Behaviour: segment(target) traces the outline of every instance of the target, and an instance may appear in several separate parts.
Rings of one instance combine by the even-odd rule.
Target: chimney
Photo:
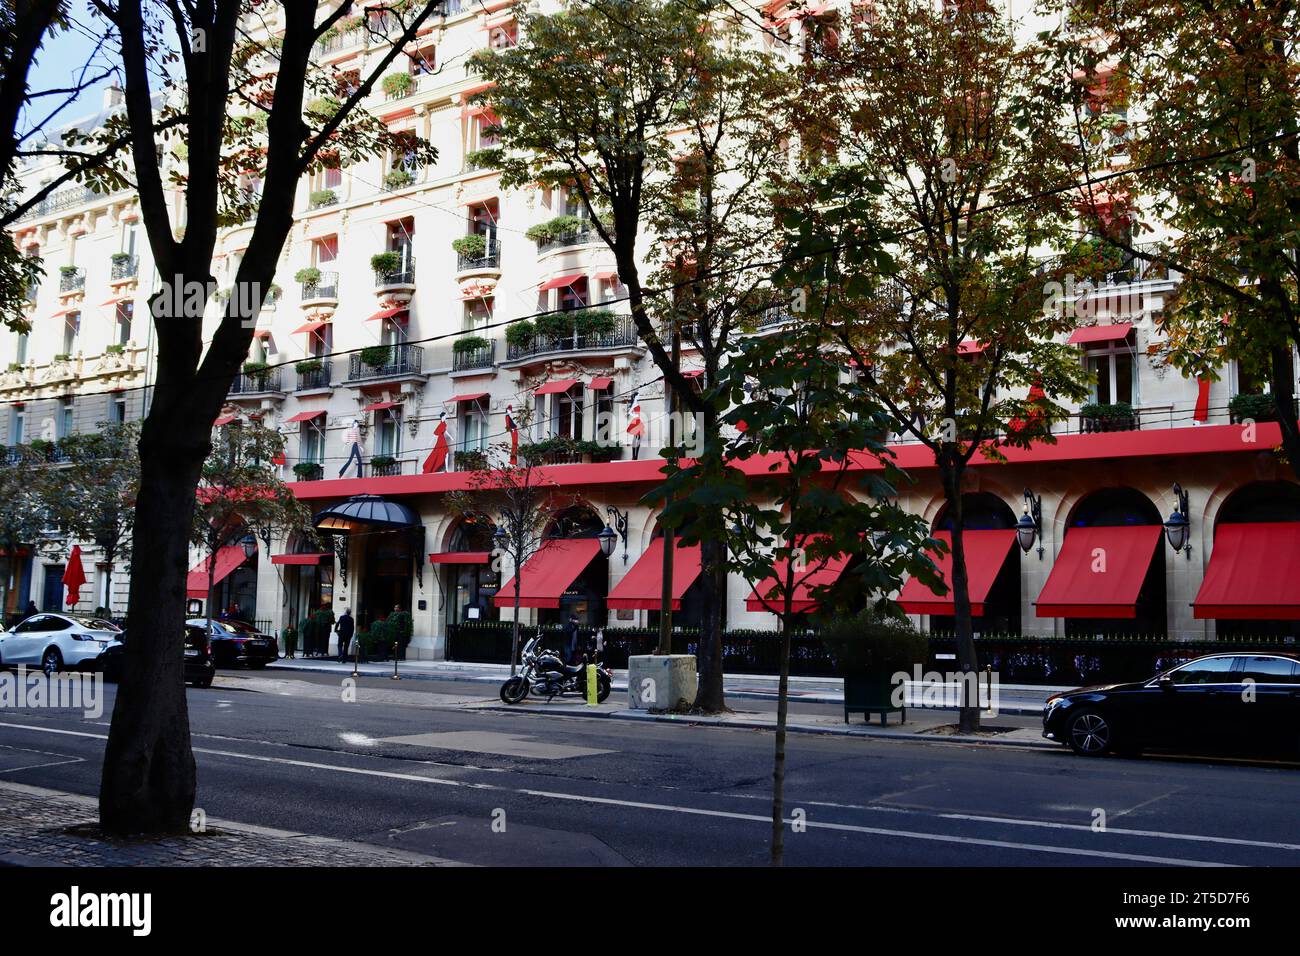
[[[124,93],[121,87],[114,81],[105,88],[103,96],[103,107],[105,111],[110,110],[122,105],[124,102]]]

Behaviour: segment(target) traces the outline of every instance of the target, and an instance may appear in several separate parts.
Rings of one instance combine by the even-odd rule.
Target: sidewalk
[[[97,800],[88,797],[0,780],[0,866],[197,866],[460,866],[453,861],[372,845],[211,819],[202,834],[121,840],[99,834]]]
[[[475,682],[498,685],[509,676],[509,665],[465,662],[415,660],[398,662],[398,672],[403,679]],[[1066,687],[999,684],[999,713],[1032,716],[1040,715],[1046,698],[1054,693],[1070,689]],[[789,699],[794,702],[843,705],[842,680],[837,677],[791,677],[789,684]],[[776,698],[779,680],[776,675],[737,674],[724,676],[724,688],[727,698],[737,700],[770,700]],[[263,672],[292,671],[336,674],[341,677],[352,674],[353,665],[320,658],[287,660],[283,658]],[[390,677],[393,672],[393,663],[360,664],[359,673],[366,677]],[[626,671],[615,670],[613,688],[615,695],[627,692]],[[910,706],[918,705],[918,690],[909,682],[907,699]],[[943,710],[953,708],[926,708]]]

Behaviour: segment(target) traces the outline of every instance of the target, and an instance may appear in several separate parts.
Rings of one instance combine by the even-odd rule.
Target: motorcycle
[[[500,690],[500,699],[507,704],[515,704],[524,700],[530,693],[547,697],[548,702],[555,697],[571,693],[586,698],[587,688],[587,663],[576,665],[566,665],[558,654],[542,646],[542,636],[539,632],[527,641],[522,651],[522,671],[504,682]],[[609,695],[612,684],[612,670],[596,662],[597,702],[604,702]]]

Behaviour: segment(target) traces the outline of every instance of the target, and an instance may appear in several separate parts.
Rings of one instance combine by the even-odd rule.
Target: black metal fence
[[[1300,653],[1300,643],[1269,638],[1207,641],[1183,641],[1125,636],[1086,638],[987,636],[976,639],[979,667],[991,666],[1002,683],[1084,686],[1090,684],[1142,680],[1179,663],[1208,653],[1245,652]],[[448,659],[469,662],[507,663],[510,657],[511,625],[507,622],[468,622],[448,626]],[[725,672],[733,674],[776,674],[779,669],[780,636],[776,631],[736,630],[725,632],[722,649]],[[612,627],[604,629],[605,644],[604,661],[613,668],[626,668],[628,656],[653,653],[658,643],[657,629]],[[792,634],[791,674],[795,676],[836,676],[836,660],[814,631]],[[926,670],[942,672],[956,671],[956,641],[949,635],[930,635]],[[699,632],[685,629],[674,635],[672,652],[693,655],[698,652]],[[558,648],[563,643],[559,627],[542,628],[546,645]],[[521,626],[521,645],[537,631],[536,626]]]

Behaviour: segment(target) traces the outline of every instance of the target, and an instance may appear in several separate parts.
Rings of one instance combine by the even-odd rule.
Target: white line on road
[[[199,748],[194,748],[194,752],[245,760],[413,782],[501,792],[586,803],[771,824],[769,816],[574,794],[451,780],[413,774],[349,767],[313,761]],[[1018,842],[807,820],[802,825],[816,829],[973,846],[981,846],[1044,853],[1176,866],[1225,867],[1233,864],[1149,855]],[[106,735],[4,723],[0,726],[106,740]]]

